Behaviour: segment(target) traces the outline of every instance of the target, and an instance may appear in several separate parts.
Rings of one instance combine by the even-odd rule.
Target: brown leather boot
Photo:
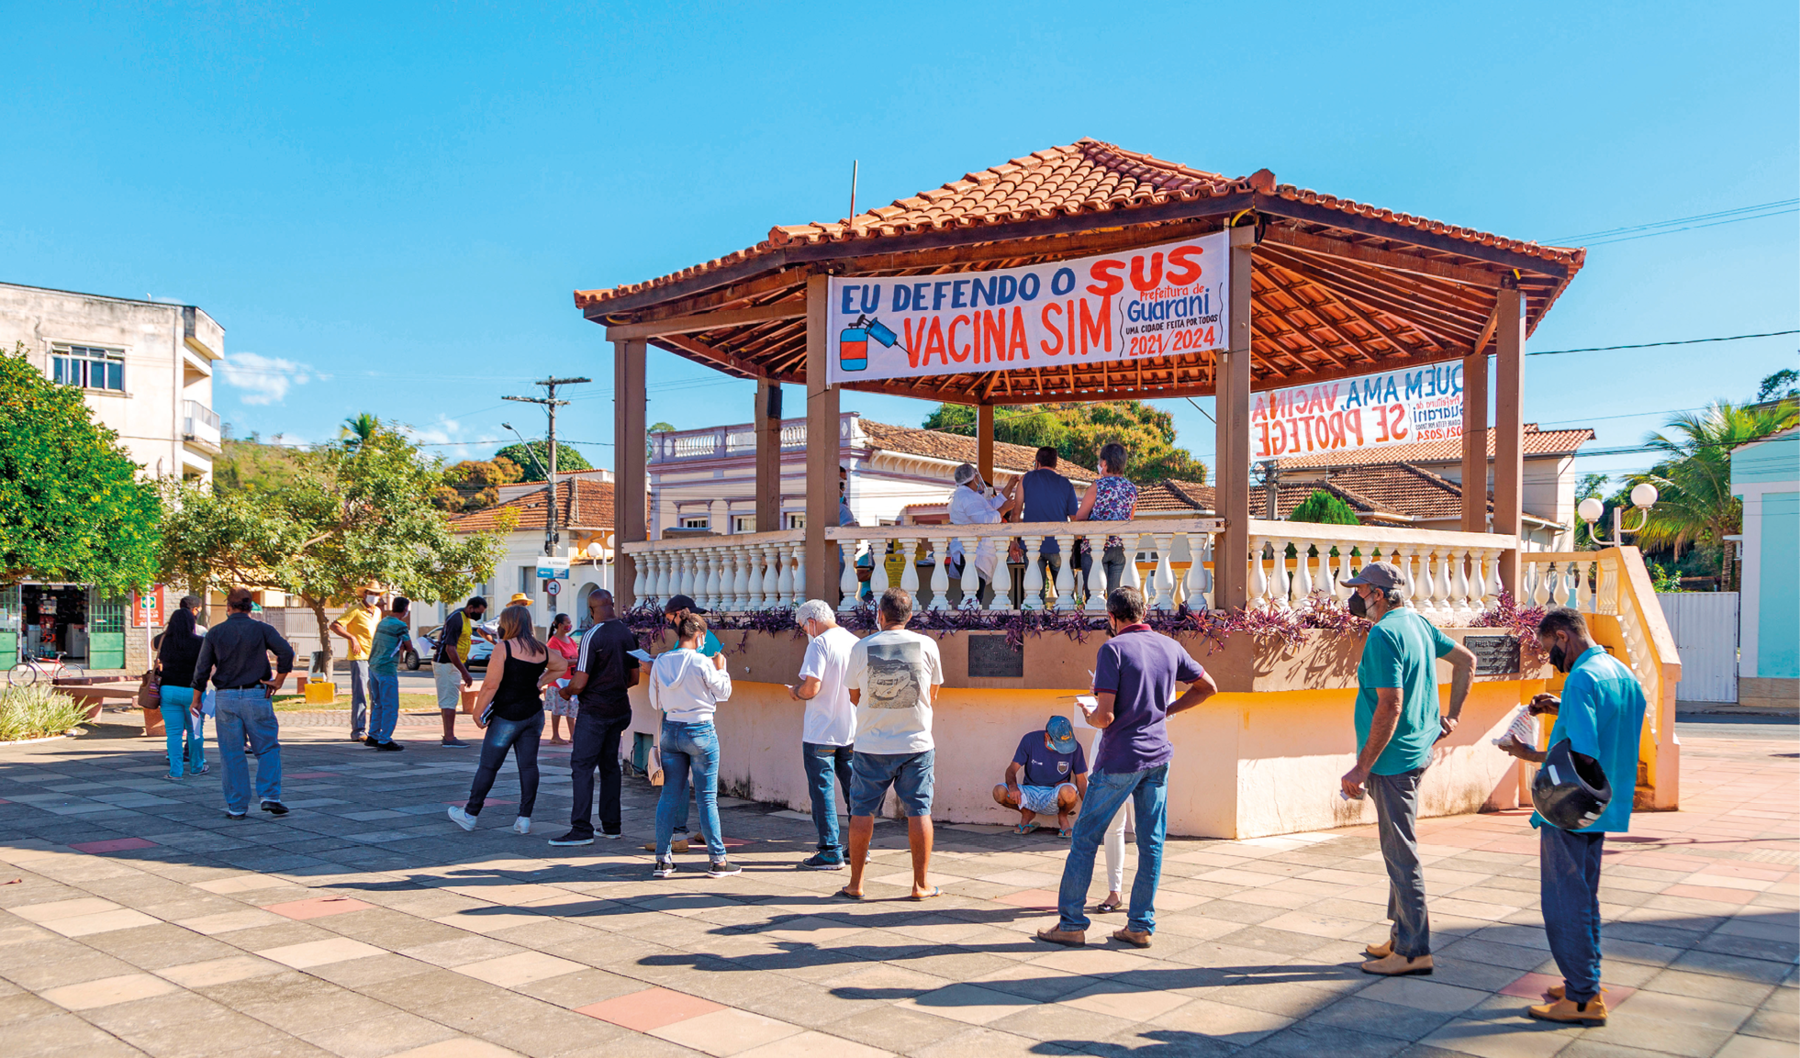
[[[1545,997],[1553,1001],[1563,999],[1566,994],[1566,989],[1564,985],[1552,985],[1545,989],[1544,993]],[[1610,991],[1603,986],[1599,991],[1604,994]]]
[[[1391,953],[1382,958],[1363,963],[1361,967],[1363,972],[1382,976],[1431,975],[1434,969],[1432,957],[1428,955],[1411,958],[1395,953]]]
[[[1562,1023],[1577,1023],[1587,1025],[1602,1025],[1606,1023],[1608,1014],[1603,997],[1597,996],[1583,1004],[1577,1004],[1565,996],[1547,1004],[1530,1006],[1527,1011],[1530,1016],[1538,1019]]]

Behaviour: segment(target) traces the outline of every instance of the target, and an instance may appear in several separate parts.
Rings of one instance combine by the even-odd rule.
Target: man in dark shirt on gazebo
[[[293,669],[294,651],[286,640],[268,624],[251,618],[252,598],[249,589],[233,588],[227,598],[228,618],[206,633],[194,671],[193,684],[197,703],[210,677],[216,690],[215,726],[228,819],[243,819],[247,814],[250,784],[244,746],[247,738],[257,759],[256,789],[262,810],[277,816],[286,815],[289,809],[281,802],[281,762],[278,726],[271,700]],[[273,677],[268,656],[272,652],[277,660]]]

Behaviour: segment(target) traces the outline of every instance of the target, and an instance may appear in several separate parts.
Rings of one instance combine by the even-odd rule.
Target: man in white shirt
[[[905,810],[913,871],[912,900],[921,901],[940,894],[927,880],[933,832],[930,816],[934,777],[934,744],[931,732],[932,708],[944,678],[937,644],[931,638],[905,630],[914,606],[910,593],[896,586],[883,592],[876,615],[880,631],[853,644],[845,674],[850,701],[857,707],[850,810],[849,857],[851,880],[837,895],[853,900],[863,899],[862,885],[874,820],[891,785]]]
[[[812,816],[818,833],[817,853],[798,864],[802,869],[839,870],[844,866],[844,848],[840,840],[836,806],[836,790],[841,789],[848,805],[852,775],[852,746],[855,730],[855,715],[845,678],[850,653],[858,637],[836,624],[831,606],[817,599],[802,603],[795,617],[810,639],[799,673],[799,683],[788,687],[792,698],[805,703],[803,730],[803,758],[810,791]]]
[[[962,463],[952,472],[956,487],[948,501],[948,517],[952,525],[1000,523],[1017,501],[1015,493],[1017,482],[1006,492],[989,494],[989,488],[973,464]],[[984,603],[991,599],[990,586],[998,561],[995,539],[990,536],[980,538],[974,557],[979,581],[978,594]],[[963,542],[959,539],[953,540],[948,550],[952,576],[960,578],[964,557]]]

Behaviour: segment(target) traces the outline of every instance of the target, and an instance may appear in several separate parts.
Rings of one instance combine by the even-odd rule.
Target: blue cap
[[[1052,749],[1062,754],[1072,754],[1077,747],[1070,719],[1063,715],[1057,714],[1050,717],[1045,729]]]

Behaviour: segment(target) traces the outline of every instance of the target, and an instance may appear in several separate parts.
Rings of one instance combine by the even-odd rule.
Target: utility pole
[[[592,380],[585,377],[563,378],[552,377],[535,383],[546,388],[546,397],[503,396],[504,400],[538,404],[546,408],[548,420],[547,441],[547,509],[544,551],[545,556],[554,556],[559,538],[557,530],[557,457],[555,423],[556,407],[570,403],[556,398],[557,386],[588,383]]]

